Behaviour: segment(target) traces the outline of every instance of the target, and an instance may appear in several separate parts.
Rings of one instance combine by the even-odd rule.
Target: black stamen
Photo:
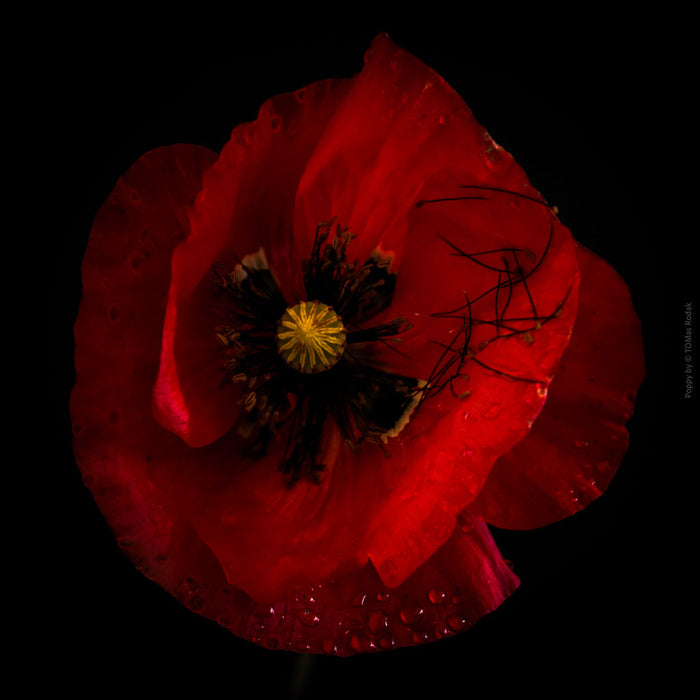
[[[389,322],[369,327],[369,328],[352,331],[347,335],[347,340],[348,344],[371,342],[395,336],[409,330],[413,326],[406,319],[399,317]],[[393,342],[399,342],[395,338]]]
[[[214,272],[216,284],[232,301],[227,324],[216,328],[216,334],[225,349],[227,380],[243,388],[240,401],[243,411],[237,429],[253,455],[265,454],[276,442],[275,434],[284,433],[277,442],[283,456],[278,467],[290,487],[303,476],[317,482],[325,468],[321,453],[323,427],[328,416],[333,417],[345,442],[355,449],[364,442],[379,444],[401,429],[422,391],[422,382],[371,367],[371,342],[381,342],[391,347],[400,341],[396,336],[409,330],[412,324],[401,318],[367,327],[362,324],[391,305],[397,277],[389,271],[392,257],[375,252],[364,265],[347,261],[347,248],[354,235],[331,222],[317,226],[311,258],[303,264],[303,280],[308,299],[330,307],[342,320],[345,332],[345,352],[334,365],[323,368],[316,374],[299,371],[282,359],[278,343],[278,321],[287,313],[287,304],[272,273],[267,267],[263,251],[242,259],[232,274],[225,274],[216,267]]]
[[[551,314],[544,316],[539,315],[527,280],[537,271],[548,254],[554,234],[554,216],[551,209],[544,200],[517,192],[496,187],[475,185],[459,185],[463,189],[481,190],[517,197],[545,207],[549,215],[549,231],[544,250],[531,269],[526,272],[521,265],[518,253],[532,254],[527,249],[508,247],[468,253],[441,234],[436,235],[453,250],[453,254],[467,259],[483,268],[498,274],[496,284],[470,299],[465,292],[465,304],[451,310],[430,314],[437,318],[463,318],[463,324],[448,344],[434,341],[443,351],[435,365],[428,382],[429,388],[424,396],[437,394],[449,385],[452,394],[457,397],[467,396],[468,391],[458,395],[454,388],[454,381],[462,375],[464,364],[471,360],[488,370],[511,379],[535,383],[543,380],[516,376],[490,366],[475,356],[494,340],[517,336],[532,339],[531,332],[538,329],[559,314],[570,293],[570,287],[564,299]],[[512,300],[514,287],[522,283],[533,313],[532,317],[508,318],[506,314]],[[494,319],[475,318],[472,314],[473,305],[485,298],[494,293]],[[473,328],[480,325],[495,327],[495,335],[481,342],[476,350],[470,346]],[[416,207],[434,203],[475,200],[489,200],[484,196],[463,196],[418,201]],[[503,268],[481,261],[478,257],[500,252]],[[534,323],[531,327],[514,326],[515,322]],[[507,290],[507,296],[501,307],[502,297],[501,292]],[[507,255],[513,256],[513,268]],[[468,318],[464,319],[464,310],[468,310]],[[461,337],[460,347],[455,347]]]
[[[486,251],[480,253],[474,254],[467,253],[463,251],[457,246],[441,234],[438,233],[437,236],[456,251],[454,254],[459,256],[468,258],[477,264],[487,269],[501,273],[507,272],[507,270],[500,269],[487,264],[475,259],[478,255],[482,255],[486,254]],[[509,249],[515,255],[515,249]]]
[[[489,199],[486,197],[475,196],[471,197],[464,196],[466,197],[457,197],[441,198],[426,200],[419,200],[415,205],[416,208],[419,208],[427,204],[439,203],[453,201],[476,200],[487,200]]]
[[[476,185],[457,185],[458,188],[463,189],[474,189],[483,190],[505,194],[506,194],[520,198],[539,204],[548,208],[549,209],[547,202],[542,199],[523,194],[518,192],[492,186]]]

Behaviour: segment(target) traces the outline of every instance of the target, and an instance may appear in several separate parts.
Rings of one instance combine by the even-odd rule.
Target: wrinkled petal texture
[[[77,382],[70,401],[75,433],[74,451],[85,480],[121,546],[138,567],[193,611],[215,620],[240,636],[268,647],[344,655],[426,642],[459,632],[499,605],[514,590],[518,583],[498,552],[483,522],[465,515],[446,544],[398,588],[388,591],[370,563],[335,581],[319,580],[312,586],[287,590],[284,595],[261,604],[230,583],[216,558],[191,525],[193,514],[201,507],[203,493],[215,490],[222,475],[220,467],[236,446],[228,439],[207,448],[191,449],[155,421],[150,406],[151,387],[158,372],[161,328],[167,301],[171,250],[188,232],[187,208],[215,154],[197,146],[179,145],[152,151],[141,158],[120,180],[96,218],[83,265],[83,300],[75,328]]]
[[[507,454],[498,460],[472,510],[496,526],[509,529],[522,529],[539,527],[566,517],[582,509],[606,490],[627,449],[629,439],[625,424],[632,414],[635,398],[645,372],[641,329],[626,284],[609,264],[579,244],[577,251],[582,277],[577,318],[572,338],[550,389],[547,402],[530,433]]]
[[[494,339],[478,356],[483,365],[468,361],[457,392],[471,392],[467,399],[456,399],[448,387],[427,402],[405,431],[387,445],[391,458],[371,444],[352,454],[329,429],[323,459],[328,476],[321,486],[300,482],[291,491],[284,486],[276,469],[282,457],[280,444],[259,462],[234,464],[229,482],[212,495],[194,526],[221,562],[229,577],[257,599],[272,599],[290,586],[307,584],[311,573],[332,576],[355,569],[370,558],[386,586],[397,587],[450,537],[458,515],[479,492],[495,459],[523,437],[542,406],[551,375],[569,339],[575,314],[578,271],[573,241],[512,158],[492,141],[460,98],[437,74],[381,36],[368,52],[364,69],[346,89],[300,174],[293,213],[296,262],[308,256],[317,225],[334,217],[358,236],[349,251],[363,261],[375,247],[392,252],[398,277],[394,302],[384,317],[404,316],[415,324],[397,352],[382,348],[372,359],[394,371],[427,380],[444,352],[440,344],[464,343],[465,298],[476,300],[470,309],[475,318],[493,322],[496,294],[491,290],[507,277],[496,270],[517,264],[511,253],[483,256],[489,267],[456,255],[440,235],[470,254],[513,247],[519,251],[519,264],[532,275],[527,282],[501,288],[500,305],[508,320],[533,317],[533,300],[541,317],[562,309],[526,341],[518,337]],[[496,335],[493,324],[475,327],[471,343],[474,347]],[[465,200],[419,205],[420,201],[474,195]],[[510,191],[476,190],[459,189],[461,185],[474,185]],[[431,314],[462,308],[450,318],[434,318]],[[261,239],[252,236],[244,253],[256,250]],[[513,321],[511,327],[534,327],[533,321]]]

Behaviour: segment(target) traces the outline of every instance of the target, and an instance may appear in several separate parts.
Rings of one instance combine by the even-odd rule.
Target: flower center
[[[318,373],[327,370],[336,365],[342,356],[346,346],[346,331],[341,319],[331,307],[318,301],[305,301],[288,308],[278,322],[276,337],[278,352],[287,365],[304,374]]]
[[[382,343],[391,348],[412,325],[402,316],[374,325],[366,323],[391,306],[397,276],[390,272],[391,255],[376,250],[364,264],[347,260],[346,250],[353,236],[331,222],[318,225],[310,258],[301,263],[306,300],[289,306],[262,249],[244,257],[230,274],[215,268],[216,284],[230,299],[224,324],[216,328],[216,336],[224,347],[224,365],[229,382],[240,386],[240,404],[243,408],[236,429],[242,439],[241,446],[255,458],[272,449],[280,449],[280,470],[291,487],[303,474],[317,482],[326,468],[322,447],[324,426],[332,419],[349,448],[355,450],[365,443],[375,444],[385,452],[384,444],[402,431],[425,394],[425,381],[393,373],[374,365],[372,343]]]

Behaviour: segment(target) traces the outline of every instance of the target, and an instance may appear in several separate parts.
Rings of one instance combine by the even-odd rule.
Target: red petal
[[[563,313],[534,332],[531,344],[517,338],[495,341],[478,358],[503,372],[538,381],[515,381],[470,361],[465,368],[471,378],[458,389],[473,391],[466,401],[453,398],[448,389],[428,403],[400,437],[388,444],[391,460],[373,445],[364,445],[356,455],[343,446],[329,448],[327,478],[321,486],[301,482],[290,491],[284,487],[276,470],[282,455],[274,451],[250,468],[232,475],[208,500],[195,527],[219,559],[230,580],[258,599],[271,599],[290,587],[365,565],[368,555],[387,586],[397,586],[442,545],[453,531],[458,513],[478,494],[495,459],[525,435],[541,407],[552,372],[568,342],[575,312],[578,272],[571,234],[559,224],[510,155],[494,145],[457,95],[429,69],[385,39],[379,39],[348,95],[335,111],[302,179],[297,212],[316,211],[297,232],[300,239],[331,213],[321,208],[327,187],[340,194],[328,204],[334,210],[358,196],[356,213],[361,246],[380,242],[366,233],[383,215],[383,198],[351,184],[372,171],[377,153],[386,177],[395,222],[404,237],[395,298],[387,316],[403,315],[416,323],[416,329],[402,338],[409,362],[389,351],[374,357],[392,370],[427,379],[442,351],[433,341],[449,343],[463,318],[440,320],[429,315],[464,305],[464,289],[472,299],[499,282],[499,273],[450,254],[451,249],[436,236],[438,232],[471,252],[511,246],[532,252],[536,263],[522,253],[521,264],[531,270],[538,265],[528,284],[513,288],[508,317],[532,316],[530,294],[542,315],[551,314],[567,299]],[[418,200],[465,194],[459,184],[480,184],[514,190],[537,201],[493,191],[479,192],[488,198],[416,207]],[[416,109],[438,109],[451,110],[445,125],[437,117],[416,126]],[[490,294],[472,308],[476,317],[493,319],[494,294]],[[475,330],[474,344],[495,334],[491,325]],[[420,145],[416,162],[401,159],[416,143]],[[403,152],[393,140],[392,123],[401,135]],[[487,261],[502,265],[500,254]],[[396,79],[404,93],[392,91]],[[395,144],[386,151],[383,142]],[[429,78],[434,87],[424,89]]]
[[[156,425],[148,410],[148,392],[158,363],[159,327],[164,309],[169,270],[165,260],[184,221],[188,202],[212,154],[186,146],[148,154],[119,184],[112,201],[126,200],[132,184],[145,209],[124,205],[127,226],[119,221],[118,204],[108,204],[99,215],[86,259],[86,297],[76,329],[79,380],[73,400],[77,457],[103,511],[133,558],[155,579],[196,608],[251,639],[266,628],[259,607],[234,622],[227,621],[217,595],[235,595],[237,602],[225,611],[235,616],[252,604],[246,595],[223,585],[226,576],[261,600],[273,600],[293,582],[305,585],[334,574],[339,582],[363,580],[370,591],[381,585],[406,591],[404,618],[414,619],[416,600],[411,582],[425,569],[425,585],[442,575],[430,568],[435,560],[451,576],[455,552],[447,545],[431,558],[453,531],[458,513],[478,493],[495,458],[521,438],[540,409],[551,372],[568,341],[576,303],[577,269],[570,236],[542,205],[494,193],[487,202],[456,202],[454,208],[415,207],[417,200],[438,197],[460,184],[487,184],[537,196],[511,157],[493,144],[448,87],[439,82],[439,89],[423,92],[454,107],[449,119],[468,144],[481,143],[479,150],[453,154],[455,142],[446,130],[416,162],[421,181],[402,187],[400,178],[374,178],[394,199],[396,222],[376,199],[358,203],[357,221],[368,220],[358,245],[369,250],[382,241],[395,249],[400,280],[391,314],[442,311],[492,286],[499,275],[462,258],[451,258],[435,238],[436,229],[463,248],[474,243],[479,250],[505,244],[528,248],[541,263],[528,288],[515,289],[508,314],[531,314],[531,296],[541,313],[550,313],[567,297],[562,315],[543,325],[530,344],[521,339],[495,340],[477,357],[493,368],[520,377],[542,379],[539,387],[468,362],[470,397],[462,401],[445,392],[429,403],[391,446],[392,460],[365,449],[357,456],[337,448],[335,432],[327,434],[327,452],[335,456],[325,485],[282,489],[274,452],[256,465],[236,459],[235,441],[228,438],[194,451]],[[176,251],[157,395],[161,421],[192,444],[204,444],[226,431],[235,415],[233,399],[218,390],[218,363],[206,340],[219,319],[202,302],[209,297],[207,274],[231,238],[233,224],[240,230],[241,256],[265,244],[275,270],[288,289],[296,286],[293,242],[275,237],[282,228],[254,231],[260,210],[222,206],[231,190],[260,205],[296,180],[282,169],[279,180],[264,171],[274,134],[278,122],[263,110],[257,125],[241,127],[207,180],[207,190],[193,216],[194,234]],[[477,542],[465,555],[477,576],[474,618],[499,603],[514,585],[479,524]],[[166,212],[156,227],[164,256],[148,275],[133,279],[122,270],[125,252],[136,243],[145,221],[155,222],[157,212]],[[414,316],[420,341],[405,340],[415,372],[426,377],[438,351],[424,339],[441,340],[462,322]],[[323,651],[361,650],[374,643],[357,634]],[[395,147],[380,170],[410,168]],[[496,562],[498,586],[489,589],[483,556]],[[343,169],[317,170],[317,182],[331,182]],[[337,611],[348,601],[335,592],[325,605]],[[438,111],[424,136],[427,143],[445,115]],[[397,51],[396,67],[423,65]],[[392,68],[387,46],[380,43],[377,57]],[[439,173],[426,166],[449,152]],[[417,113],[413,111],[402,138],[410,138]],[[123,339],[118,320],[129,318],[129,336]],[[490,311],[484,302],[471,310],[483,319]],[[248,148],[261,158],[237,164]],[[288,598],[276,617],[283,620],[292,606]],[[259,177],[238,181],[248,165]],[[257,188],[267,177],[277,184],[268,191]],[[150,269],[129,258],[133,271]],[[381,617],[364,618],[371,630]],[[363,569],[369,553],[376,568]],[[483,325],[473,342],[488,336]],[[327,104],[339,101],[347,84]],[[279,207],[288,223],[290,207]],[[322,201],[322,195],[313,195],[305,203]]]
[[[457,382],[456,392],[472,391],[469,398],[460,402],[446,389],[438,399],[430,400],[398,440],[390,441],[391,461],[364,448],[357,457],[347,454],[341,458],[354,475],[353,491],[364,494],[362,505],[355,505],[356,520],[369,523],[367,550],[386,585],[397,585],[446,540],[453,529],[456,515],[477,495],[494,461],[525,435],[542,406],[551,375],[567,343],[575,315],[577,270],[571,235],[553,217],[512,157],[495,144],[458,96],[436,73],[384,37],[377,38],[367,54],[365,67],[332,119],[312,157],[299,187],[294,235],[309,249],[316,222],[334,216],[358,236],[351,252],[362,261],[376,246],[394,252],[398,287],[386,317],[404,316],[416,326],[402,338],[401,355],[387,349],[373,358],[391,370],[427,380],[444,350],[434,342],[449,344],[463,326],[465,298],[475,299],[499,283],[499,273],[450,254],[454,251],[437,236],[441,234],[464,251],[477,252],[517,246],[524,266],[529,250],[537,260],[546,257],[527,286],[514,287],[507,318],[532,317],[531,297],[540,315],[551,314],[567,298],[565,312],[533,334],[533,344],[515,338],[493,342],[477,359],[504,373],[541,382],[514,381],[470,361],[463,367],[470,380]],[[475,319],[494,320],[495,294],[487,294],[470,309]],[[471,345],[494,336],[494,326],[474,327]],[[480,196],[484,199],[417,205],[421,200]],[[501,188],[523,196],[513,196],[491,190],[465,190],[462,185]],[[436,319],[430,314],[462,308],[456,319]],[[479,258],[493,266],[503,266],[500,254]]]
[[[213,330],[224,321],[225,305],[217,306],[213,283],[213,266],[221,264],[230,271],[240,259],[262,247],[288,298],[297,295],[300,267],[291,235],[294,193],[309,156],[337,105],[346,93],[350,81],[335,80],[316,83],[302,90],[273,98],[262,106],[256,122],[237,126],[215,165],[206,173],[203,188],[191,217],[191,236],[174,252],[172,280],[163,336],[162,358],[156,393],[159,421],[193,446],[209,445],[230,429],[238,416],[240,395],[236,388],[222,383],[223,355]]]
[[[567,299],[561,315],[544,323],[528,343],[519,338],[496,340],[478,358],[496,370],[533,381],[517,381],[470,361],[464,367],[469,376],[457,389],[472,392],[467,400],[454,399],[449,389],[428,402],[402,435],[389,443],[390,461],[373,445],[364,445],[356,455],[343,446],[329,448],[327,479],[322,486],[300,483],[291,492],[282,485],[276,468],[282,455],[272,451],[252,468],[232,475],[208,500],[195,527],[219,559],[229,578],[256,598],[272,598],[292,585],[308,584],[316,576],[336,576],[371,559],[386,586],[397,586],[450,537],[458,514],[479,492],[495,459],[525,435],[542,406],[551,375],[569,339],[575,313],[578,269],[571,236],[544,204],[512,157],[494,144],[457,95],[435,73],[385,39],[376,41],[364,70],[336,110],[317,147],[300,184],[297,213],[315,212],[295,231],[302,242],[318,222],[353,202],[353,219],[362,235],[358,245],[375,247],[383,240],[376,231],[392,230],[385,217],[384,194],[392,211],[395,249],[402,248],[396,295],[387,316],[403,315],[416,323],[415,331],[403,336],[406,359],[389,351],[376,355],[391,370],[428,379],[443,350],[431,341],[448,343],[463,326],[463,318],[435,319],[429,315],[464,306],[464,290],[473,299],[499,283],[499,273],[457,256],[436,234],[441,233],[463,249],[475,252],[510,246],[521,250],[520,264],[533,273],[527,285],[513,286],[507,318],[531,317],[533,300],[540,315],[551,315]],[[524,197],[486,190],[478,192],[482,199],[415,207],[418,200],[465,195],[460,183],[514,190]],[[358,183],[377,167],[387,178],[380,198],[375,187],[361,188]],[[472,310],[475,318],[494,319],[494,294],[487,294]],[[494,335],[493,325],[475,328],[473,345]],[[486,258],[491,265],[502,265],[501,254]],[[418,121],[421,110],[429,110],[434,118]],[[417,143],[417,159],[404,160]]]
[[[299,252],[308,258],[317,224],[335,217],[341,226],[348,227],[357,236],[349,253],[363,263],[377,245],[395,252],[397,265],[409,225],[409,218],[427,182],[449,169],[460,174],[462,184],[499,183],[517,191],[526,191],[535,194],[522,171],[508,154],[495,144],[487,132],[476,120],[460,96],[434,71],[414,56],[398,47],[385,35],[379,35],[366,53],[364,67],[330,121],[313,153],[299,185],[295,213],[294,234]]]
[[[625,424],[632,414],[636,392],[644,376],[644,363],[641,328],[624,281],[607,263],[581,245],[577,250],[582,277],[578,313],[571,342],[563,357],[544,408],[529,435],[509,453],[498,460],[482,492],[472,508],[492,523],[503,528],[518,529],[535,528],[558,520],[579,511],[605,491],[623,458],[628,446],[628,435]]]
[[[203,604],[202,613],[214,617],[236,634],[268,647],[345,656],[362,652],[378,651],[428,642],[466,630],[484,615],[498,607],[517,587],[518,581],[501,557],[483,521],[465,517],[448,542],[396,589],[388,589],[370,564],[363,568],[334,580],[295,589],[271,605],[256,604],[240,591],[214,580],[191,581],[184,597],[195,594]]]
[[[196,503],[199,488],[208,488],[210,473],[190,469],[189,483],[180,473],[182,442],[156,424],[151,411],[151,393],[158,369],[161,330],[170,276],[170,253],[188,233],[187,209],[201,186],[202,174],[217,156],[202,146],[178,145],[147,152],[119,181],[96,217],[83,263],[83,297],[75,327],[77,381],[70,401],[75,433],[74,452],[86,482],[118,538],[142,542],[142,548],[134,555],[135,561],[159,562],[174,545],[169,539],[177,521],[176,510],[164,510],[165,494],[155,508],[152,502],[159,488],[154,477],[159,469],[168,473],[159,483],[183,491],[179,499],[185,504]],[[204,450],[197,455],[204,460],[209,456]]]
[[[189,523],[201,516],[207,494],[215,493],[228,474],[235,447],[228,439],[206,448],[190,449],[156,423],[150,411],[150,389],[158,368],[160,323],[165,308],[169,274],[168,254],[186,231],[186,208],[214,154],[205,149],[191,146],[174,146],[147,153],[122,177],[96,218],[83,266],[84,295],[75,329],[77,382],[70,402],[75,432],[74,450],[83,476],[122,547],[142,571],[195,611],[216,620],[240,636],[270,647],[343,655],[425,642],[463,630],[501,603],[518,583],[503,561],[482,521],[465,518],[448,542],[398,589],[388,591],[369,563],[334,582],[322,581],[306,590],[290,589],[264,606],[228,582],[219,562]]]
[[[401,580],[449,536],[456,515],[479,493],[496,458],[508,452],[528,431],[542,407],[551,377],[567,344],[575,315],[578,273],[570,234],[557,223],[553,238],[542,263],[525,287],[514,288],[503,325],[519,326],[507,320],[532,316],[531,297],[541,316],[553,314],[566,298],[561,315],[543,323],[528,339],[518,336],[493,341],[472,359],[466,359],[460,373],[469,379],[458,379],[453,386],[455,393],[471,392],[462,399],[454,396],[449,386],[427,402],[398,439],[389,444],[393,459],[381,469],[383,482],[390,485],[380,507],[374,509],[372,523],[374,531],[369,553],[380,574],[389,585]],[[420,245],[420,234],[432,230],[427,226],[410,231],[398,277],[411,283],[399,285],[391,312],[411,318],[410,311],[417,312],[415,334],[407,333],[400,350],[420,364],[419,376],[427,380],[426,368],[433,368],[443,348],[429,341],[438,341],[446,345],[463,326],[463,319],[438,320],[429,314],[458,307],[463,287],[471,299],[497,284],[497,274],[462,258],[450,258],[435,245]],[[503,220],[501,245],[524,246],[549,232],[549,215],[539,206],[539,225],[520,231],[518,226],[528,215]],[[482,221],[483,208],[509,213],[508,203],[493,202],[467,215],[467,202],[453,210],[456,220],[461,216],[466,230],[473,231]],[[472,319],[495,320],[493,293],[471,307]],[[493,325],[474,326],[470,345],[477,348],[481,340],[496,336]],[[450,232],[450,238],[463,248],[470,245],[456,225]],[[476,235],[470,251],[489,249],[478,245],[484,239]],[[542,240],[532,247],[542,259]],[[487,227],[490,216],[486,215],[482,223]],[[412,375],[406,362],[402,368]]]

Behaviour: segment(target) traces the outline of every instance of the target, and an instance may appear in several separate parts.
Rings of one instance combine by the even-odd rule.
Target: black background
[[[83,30],[65,18],[42,46],[42,61],[31,89],[38,108],[31,110],[37,157],[53,226],[41,238],[52,258],[53,289],[46,303],[52,340],[47,379],[55,384],[42,403],[51,431],[43,486],[49,500],[32,548],[40,590],[23,618],[28,637],[19,654],[35,671],[25,682],[75,690],[78,696],[103,697],[114,684],[125,681],[138,696],[147,684],[160,693],[190,687],[201,697],[463,697],[545,694],[567,698],[584,689],[628,693],[670,682],[685,670],[679,634],[692,610],[694,548],[684,551],[681,497],[690,487],[694,441],[690,429],[690,402],[683,399],[683,303],[691,299],[695,225],[686,215],[695,194],[681,164],[693,164],[685,88],[688,72],[679,42],[669,49],[663,29],[650,18],[641,30],[631,30],[626,21],[579,24],[578,17],[539,32],[524,28],[506,36],[496,17],[474,24],[445,15],[439,28],[368,19],[355,29],[341,22],[283,24],[276,31],[258,20],[230,20],[211,42],[219,17],[174,32],[157,23],[144,26],[136,13],[126,20],[115,11],[115,17],[87,18]],[[437,70],[460,93],[497,142],[512,153],[576,237],[614,265],[628,282],[644,329],[648,371],[630,427],[631,448],[607,494],[577,516],[531,533],[494,532],[499,546],[522,580],[521,587],[505,604],[466,633],[428,646],[351,659],[313,658],[263,650],[188,611],[137,572],[118,549],[82,481],[71,454],[68,398],[72,382],[72,327],[80,297],[80,263],[94,215],[121,173],[148,149],[177,142],[199,143],[219,151],[235,124],[253,119],[265,99],[326,77],[347,77],[361,70],[363,54],[378,31],[388,31],[394,41]]]

